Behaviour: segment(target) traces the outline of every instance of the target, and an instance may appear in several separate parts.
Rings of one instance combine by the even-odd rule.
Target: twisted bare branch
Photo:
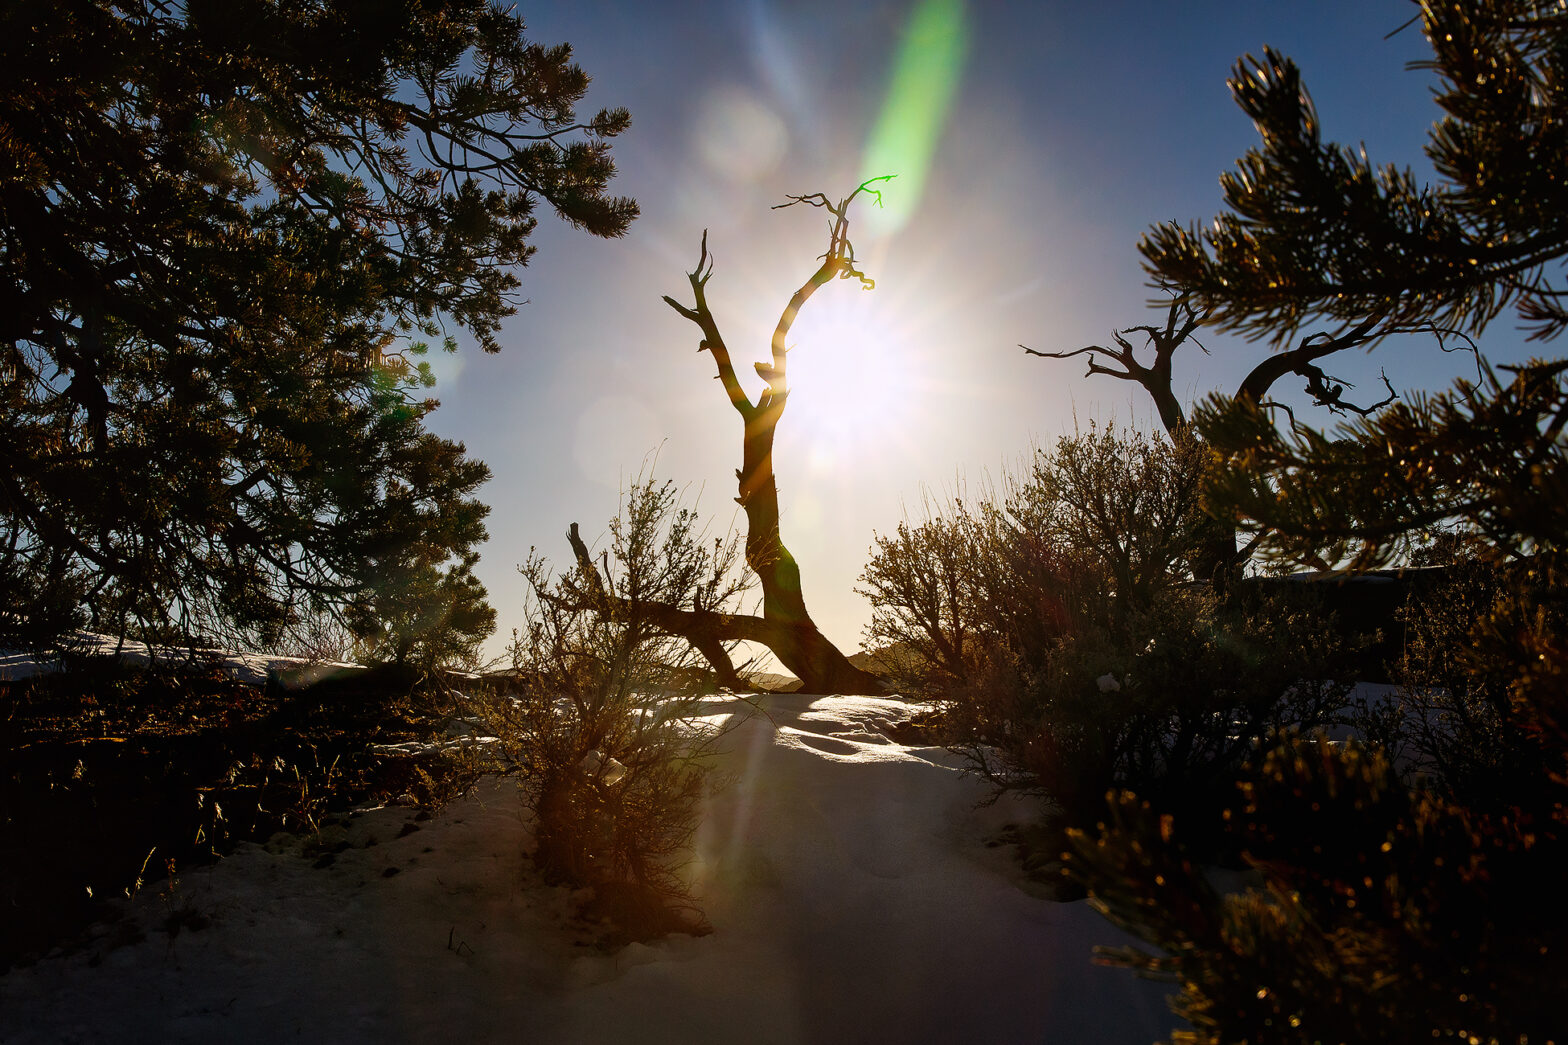
[[[1164,427],[1173,434],[1187,424],[1185,414],[1172,389],[1172,362],[1175,350],[1190,340],[1207,354],[1209,350],[1192,335],[1205,320],[1206,313],[1195,310],[1185,295],[1175,295],[1170,302],[1164,327],[1139,325],[1112,332],[1112,338],[1118,347],[1114,349],[1103,345],[1092,345],[1068,352],[1046,352],[1019,345],[1028,355],[1044,358],[1066,359],[1084,355],[1088,356],[1087,376],[1098,374],[1135,382],[1145,389],[1154,401]],[[1145,337],[1145,347],[1154,349],[1154,361],[1147,367],[1138,361],[1134,347],[1125,335],[1141,332]],[[1116,367],[1104,365],[1102,359],[1115,363]]]

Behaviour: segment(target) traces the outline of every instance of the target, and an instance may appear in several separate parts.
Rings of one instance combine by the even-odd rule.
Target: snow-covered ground
[[[151,646],[143,642],[90,632],[76,632],[68,637],[67,643],[73,655],[81,657],[114,657],[122,664],[135,667],[170,665],[186,668],[194,665],[218,667],[239,681],[258,686],[266,683],[270,674],[285,676],[292,684],[307,685],[328,675],[347,670],[362,670],[360,665],[263,654],[179,647]],[[0,650],[0,680],[16,680],[61,671],[64,666],[61,660],[26,651]]]
[[[712,699],[706,713],[730,725],[721,772],[730,781],[705,810],[693,875],[713,932],[605,953],[591,945],[597,928],[575,919],[572,894],[540,883],[525,858],[526,831],[513,785],[498,781],[426,822],[401,807],[366,811],[313,837],[254,846],[139,895],[122,924],[103,927],[93,946],[0,976],[0,1043],[418,1042],[643,1043],[1025,1043],[1145,1045],[1179,1023],[1165,1007],[1166,987],[1090,963],[1091,946],[1127,942],[1082,901],[1062,904],[1031,893],[1008,847],[986,847],[1005,823],[1032,815],[1020,799],[978,808],[988,791],[947,751],[892,743],[883,729],[908,717],[908,706],[890,699],[789,695]]]

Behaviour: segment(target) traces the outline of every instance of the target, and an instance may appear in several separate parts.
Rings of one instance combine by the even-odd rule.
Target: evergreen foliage
[[[1515,1043],[1558,1040],[1562,1027],[1561,983],[1568,970],[1557,894],[1565,851],[1562,833],[1542,833],[1538,805],[1501,814],[1479,814],[1433,795],[1412,791],[1379,754],[1300,742],[1274,749],[1242,778],[1235,796],[1207,822],[1169,815],[1126,791],[1113,796],[1111,813],[1097,831],[1073,833],[1072,873],[1090,884],[1096,908],[1164,952],[1157,955],[1132,946],[1101,955],[1110,962],[1181,983],[1174,1009],[1193,1025],[1171,1037],[1183,1045],[1254,1043],[1468,1042]],[[1247,855],[1252,871],[1243,888],[1226,893],[1185,841],[1188,834],[1217,829]]]
[[[1342,423],[1332,436],[1301,426],[1282,432],[1258,404],[1212,397],[1198,412],[1198,425],[1225,465],[1213,474],[1209,490],[1213,500],[1235,508],[1252,529],[1266,532],[1265,548],[1280,558],[1319,554],[1330,562],[1371,569],[1407,556],[1412,539],[1440,525],[1458,526],[1510,558],[1561,551],[1568,531],[1568,448],[1563,429],[1568,420],[1568,360],[1514,368],[1506,383],[1487,367],[1481,384],[1461,381],[1454,390],[1433,396],[1416,395],[1375,415]]]
[[[445,621],[461,646],[489,632],[490,615],[470,568],[486,509],[471,496],[489,473],[459,446],[423,431],[431,381],[422,338],[456,348],[448,327],[465,329],[492,352],[501,320],[510,313],[541,200],[566,221],[597,235],[620,235],[637,209],[604,191],[613,171],[606,140],[627,127],[625,110],[608,110],[583,123],[573,113],[588,84],[565,48],[530,44],[518,15],[480,0],[361,2],[27,0],[0,11],[0,534],[7,630],[46,635],[90,612],[97,627],[172,625],[269,641],[301,612],[344,611],[363,635],[395,657],[410,656],[433,620]]]
[[[1475,560],[1404,614],[1408,634],[1392,697],[1353,716],[1370,748],[1297,744],[1261,753],[1216,815],[1197,808],[1171,819],[1164,789],[1113,795],[1111,815],[1094,830],[1075,834],[1068,869],[1110,917],[1164,953],[1112,953],[1109,960],[1180,981],[1178,1011],[1195,1025],[1179,1042],[1537,1041],[1561,1032],[1564,918],[1555,898],[1568,843],[1568,661],[1562,642],[1568,607],[1557,507],[1531,509],[1561,452],[1561,434],[1551,433],[1541,453],[1541,415],[1521,406],[1556,384],[1555,371],[1529,368],[1514,383],[1461,409],[1447,396],[1385,414],[1388,428],[1416,436],[1425,452],[1416,457],[1394,437],[1378,441],[1376,421],[1362,438],[1336,441],[1298,433],[1302,456],[1285,471],[1225,470],[1218,489],[1271,490],[1254,515],[1263,526],[1284,526],[1275,549],[1354,540],[1371,562],[1438,517],[1413,511],[1395,493],[1415,491],[1418,502],[1447,506],[1494,560]],[[1221,896],[1200,865],[1217,838],[1252,870],[1241,891]],[[1499,432],[1532,433],[1511,448]],[[1439,404],[1423,426],[1420,409]]]
[[[1210,400],[1195,422],[1218,458],[1207,489],[1214,510],[1239,512],[1277,560],[1312,554],[1355,568],[1406,558],[1432,530],[1451,532],[1470,563],[1405,615],[1409,633],[1392,703],[1359,716],[1369,748],[1297,742],[1260,754],[1213,816],[1170,817],[1134,794],[1113,794],[1111,815],[1092,832],[1076,835],[1070,868],[1107,914],[1164,953],[1114,953],[1112,960],[1180,981],[1185,1042],[1542,1042],[1562,1035],[1565,918],[1556,897],[1568,840],[1568,659],[1561,637],[1568,614],[1563,480],[1566,364],[1557,360],[1513,368],[1506,380],[1484,366],[1479,380],[1351,421],[1330,436],[1293,423],[1282,432],[1257,402]],[[1434,130],[1429,151],[1448,184],[1435,190],[1323,144],[1294,66],[1272,52],[1242,68],[1233,86],[1265,138],[1225,183],[1231,211],[1208,233],[1161,228],[1143,246],[1153,268],[1232,328],[1284,340],[1309,319],[1328,319],[1369,332],[1402,323],[1448,324],[1478,333],[1509,304],[1545,338],[1568,326],[1546,268],[1568,251],[1562,218],[1564,72],[1568,27],[1559,5],[1510,0],[1448,0],[1420,5],[1448,115]],[[1223,896],[1182,840],[1216,828],[1232,839],[1251,872]]]
[[[1568,328],[1562,285],[1550,273],[1568,254],[1568,209],[1568,14],[1549,0],[1442,0],[1421,4],[1419,18],[1433,57],[1419,65],[1437,75],[1442,116],[1432,127],[1426,150],[1442,183],[1423,185],[1411,170],[1372,164],[1365,151],[1327,142],[1297,65],[1271,48],[1237,63],[1229,84],[1238,104],[1254,122],[1262,141],[1220,179],[1228,210],[1207,227],[1159,225],[1139,244],[1149,271],[1162,284],[1180,288],[1211,323],[1283,344],[1308,322],[1447,327],[1477,333],[1511,304],[1539,338],[1553,336]]]

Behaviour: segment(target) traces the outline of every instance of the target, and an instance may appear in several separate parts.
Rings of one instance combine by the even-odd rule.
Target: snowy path
[[[711,711],[739,723],[726,740],[731,785],[716,797],[704,821],[697,874],[714,935],[633,946],[612,957],[582,946],[567,892],[539,885],[520,856],[525,836],[514,793],[498,784],[410,831],[407,810],[373,810],[329,831],[307,854],[298,841],[275,852],[253,845],[213,867],[182,875],[172,895],[142,895],[133,914],[147,938],[129,946],[97,946],[0,977],[0,1042],[379,1042],[682,1043],[1033,1043],[1140,1045],[1168,1035],[1173,1024],[1160,987],[1089,963],[1089,947],[1123,939],[1084,904],[1049,903],[1022,890],[1012,854],[983,844],[1019,807],[974,808],[986,791],[946,751],[892,745],[878,727],[907,716],[895,700],[768,696],[766,717],[733,700],[714,701]],[[208,920],[201,930],[165,931],[170,916],[191,912]],[[322,868],[321,848],[341,850]]]

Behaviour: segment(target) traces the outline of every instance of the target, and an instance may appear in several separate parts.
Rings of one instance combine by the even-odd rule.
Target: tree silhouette
[[[1173,361],[1176,351],[1189,341],[1206,354],[1208,350],[1194,335],[1208,321],[1208,313],[1193,306],[1190,294],[1172,293],[1164,326],[1139,325],[1111,332],[1116,348],[1094,344],[1070,351],[1042,351],[1019,345],[1027,354],[1042,358],[1065,359],[1083,356],[1088,358],[1087,376],[1104,375],[1138,384],[1151,396],[1165,431],[1174,437],[1190,422],[1173,389]],[[1272,355],[1255,366],[1238,386],[1233,398],[1262,405],[1275,382],[1291,374],[1307,379],[1304,391],[1319,405],[1336,412],[1353,412],[1366,417],[1398,398],[1390,386],[1388,398],[1365,407],[1343,400],[1348,383],[1325,373],[1317,364],[1321,359],[1396,333],[1430,332],[1442,337],[1451,333],[1424,327],[1407,329],[1381,329],[1375,320],[1365,321],[1335,336],[1320,332],[1303,338],[1292,348]],[[1146,365],[1138,360],[1137,349],[1127,338],[1133,334],[1144,334],[1146,349],[1153,349],[1153,360]],[[1474,347],[1467,337],[1458,336],[1466,347]]]
[[[664,302],[702,331],[698,350],[710,352],[729,402],[743,421],[742,466],[737,471],[738,501],[747,516],[746,562],[760,580],[767,639],[762,639],[784,666],[800,678],[806,690],[816,692],[881,692],[877,678],[849,663],[842,653],[820,633],[806,608],[798,564],[782,540],[773,457],[774,434],[788,402],[786,338],[802,307],[819,289],[835,279],[855,279],[868,291],[875,282],[858,269],[849,235],[849,209],[857,197],[867,193],[880,205],[881,193],[873,186],[892,178],[885,176],[865,181],[836,204],[821,192],[795,196],[774,209],[805,205],[826,210],[831,217],[829,243],[818,267],[794,293],[776,323],[771,340],[771,362],[753,365],[768,385],[753,403],[737,380],[730,352],[707,302],[706,287],[714,271],[704,232],[698,264],[688,275],[694,301],[690,308],[666,295]]]
[[[1557,6],[1530,0],[1457,0],[1422,7],[1423,30],[1433,55],[1417,67],[1434,71],[1442,84],[1435,97],[1445,116],[1432,125],[1425,150],[1442,180],[1435,185],[1420,184],[1409,169],[1372,165],[1364,149],[1323,142],[1317,114],[1295,63],[1271,49],[1238,62],[1229,83],[1237,104],[1253,119],[1262,141],[1220,179],[1228,210],[1206,227],[1165,224],[1153,228],[1139,246],[1151,275],[1192,295],[1193,305],[1219,327],[1286,344],[1304,325],[1327,321],[1339,331],[1373,320],[1393,326],[1433,325],[1477,334],[1510,303],[1540,339],[1568,328],[1563,287],[1549,275],[1568,255],[1568,180],[1561,161],[1568,148],[1568,54],[1563,50],[1564,14]]]
[[[880,191],[873,187],[893,176],[869,179],[836,203],[821,193],[795,195],[773,209],[803,205],[826,210],[831,217],[828,247],[816,269],[791,297],[772,332],[770,362],[753,364],[767,386],[754,402],[738,381],[731,353],[707,301],[706,290],[714,268],[704,231],[697,265],[688,275],[694,303],[687,307],[668,295],[662,300],[701,331],[699,350],[711,354],[727,399],[742,420],[742,465],[736,472],[739,502],[747,517],[746,563],[761,581],[762,612],[761,616],[668,606],[644,611],[656,614],[661,626],[683,635],[707,655],[723,683],[740,685],[722,643],[742,639],[767,646],[786,669],[798,676],[806,692],[883,693],[878,677],[854,666],[817,628],[805,604],[799,566],[782,539],[773,456],[774,436],[788,399],[786,338],[802,307],[820,288],[836,279],[856,279],[864,289],[872,289],[875,282],[858,268],[849,236],[849,207],[863,193],[880,203]],[[593,562],[574,525],[569,536],[579,565],[592,571]]]
[[[425,432],[423,338],[455,350],[451,327],[467,329],[488,352],[513,301],[541,200],[569,223],[597,235],[618,236],[637,212],[634,202],[609,196],[609,139],[628,126],[625,110],[607,110],[583,123],[573,113],[589,82],[565,48],[529,43],[520,18],[483,0],[366,4],[130,0],[26,1],[0,9],[0,539],[0,627],[48,632],[90,613],[97,625],[224,631],[266,641],[303,612],[347,613],[363,636],[405,657],[431,622],[484,634],[490,615],[470,568],[486,510],[471,495],[489,474],[458,445]]]
[[[1539,340],[1568,328],[1563,286],[1551,274],[1568,256],[1568,184],[1561,161],[1568,146],[1568,66],[1562,11],[1530,0],[1467,0],[1422,9],[1423,30],[1434,53],[1417,67],[1435,71],[1442,84],[1436,100],[1446,114],[1431,129],[1426,151],[1442,181],[1423,185],[1409,169],[1373,165],[1364,150],[1323,141],[1321,123],[1295,63],[1272,49],[1239,60],[1228,82],[1234,98],[1258,129],[1260,140],[1221,180],[1227,211],[1205,226],[1165,223],[1152,228],[1138,246],[1155,284],[1175,293],[1166,327],[1140,326],[1113,334],[1117,347],[1091,346],[1068,352],[1025,351],[1055,358],[1088,355],[1090,371],[1137,382],[1149,392],[1168,431],[1188,420],[1171,392],[1170,356],[1201,325],[1267,339],[1278,351],[1257,365],[1231,397],[1238,405],[1265,404],[1273,383],[1292,373],[1305,379],[1308,397],[1335,412],[1368,416],[1397,399],[1385,376],[1386,398],[1360,406],[1344,396],[1349,384],[1324,372],[1321,360],[1402,333],[1432,333],[1444,351],[1469,351],[1481,363],[1474,337],[1511,304]],[[1155,360],[1141,366],[1124,334],[1145,333]],[[1302,337],[1302,329],[1319,322],[1325,330]]]
[[[1264,534],[1265,547],[1289,557],[1308,549],[1359,569],[1399,560],[1411,533],[1436,524],[1456,527],[1477,561],[1409,608],[1402,690],[1364,727],[1393,750],[1290,739],[1255,760],[1224,809],[1183,821],[1128,793],[1112,795],[1110,813],[1095,831],[1073,838],[1073,873],[1092,888],[1102,911],[1158,950],[1121,949],[1103,958],[1181,982],[1174,1008],[1193,1025],[1188,1041],[1533,1040],[1554,1036],[1562,1025],[1560,941],[1568,925],[1550,895],[1568,850],[1568,656],[1562,640],[1567,619],[1568,363],[1559,359],[1481,373],[1436,396],[1419,395],[1324,433],[1293,421],[1285,431],[1255,398],[1213,397],[1192,420],[1218,458],[1209,493]],[[1174,282],[1219,326],[1289,344],[1308,322],[1334,325],[1327,339],[1424,326],[1477,335],[1510,303],[1541,339],[1568,329],[1561,288],[1547,272],[1568,255],[1563,205],[1568,137],[1568,22],[1559,5],[1523,0],[1448,0],[1419,6],[1447,116],[1433,128],[1428,150],[1446,184],[1420,187],[1407,172],[1373,168],[1361,153],[1325,145],[1294,65],[1273,52],[1241,66],[1232,87],[1258,123],[1264,141],[1224,183],[1231,211],[1203,232],[1164,225],[1142,247],[1158,277]],[[1466,754],[1419,788],[1392,763],[1404,729]],[[1260,884],[1229,896],[1215,890],[1193,839],[1207,831],[1248,863]]]
[[[1173,360],[1178,349],[1190,342],[1207,354],[1208,350],[1195,336],[1208,317],[1191,303],[1191,295],[1172,293],[1163,327],[1149,324],[1112,331],[1115,348],[1095,344],[1069,351],[1042,351],[1019,345],[1030,356],[1054,359],[1088,357],[1087,376],[1103,375],[1137,384],[1148,393],[1168,434],[1174,439],[1194,439],[1189,417],[1173,390]],[[1367,344],[1390,333],[1417,332],[1382,329],[1373,319],[1335,336],[1320,333],[1302,337],[1294,347],[1271,355],[1256,365],[1239,384],[1232,400],[1262,406],[1279,406],[1266,397],[1276,382],[1290,374],[1306,379],[1305,393],[1318,405],[1338,414],[1353,413],[1365,417],[1394,402],[1398,397],[1384,375],[1388,397],[1364,407],[1343,398],[1349,383],[1328,374],[1317,364],[1320,359]],[[1250,548],[1239,546],[1234,527],[1217,521],[1204,552],[1193,564],[1198,577],[1224,587],[1227,577],[1249,558]],[[1141,333],[1154,358],[1145,365],[1138,357],[1138,349],[1128,338]],[[1420,332],[1435,333],[1446,351],[1450,333],[1423,328]],[[1303,561],[1322,568],[1324,560],[1304,550]],[[1459,333],[1460,344],[1474,352],[1473,341]]]

